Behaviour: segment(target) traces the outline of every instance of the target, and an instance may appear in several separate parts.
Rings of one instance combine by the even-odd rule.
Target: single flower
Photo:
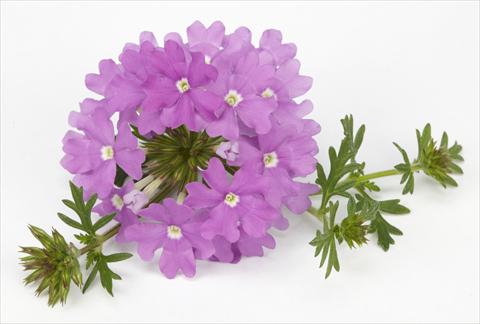
[[[155,252],[158,248],[163,248],[159,263],[160,270],[164,273],[167,278],[174,278],[180,269],[186,277],[192,277],[196,271],[195,259],[208,259],[214,252],[214,248],[212,243],[201,236],[200,231],[200,219],[201,215],[188,206],[177,204],[172,198],[168,198],[163,201],[163,204],[152,204],[147,208],[139,211],[139,215],[143,217],[142,223],[132,225],[127,228],[125,232],[126,239],[130,241],[134,241],[138,243],[138,253],[143,260],[148,261],[152,259]]]
[[[265,201],[261,195],[263,183],[261,178],[245,169],[241,169],[235,173],[230,182],[228,175],[219,159],[212,158],[207,169],[201,174],[209,187],[199,182],[190,183],[186,187],[188,195],[184,203],[195,208],[210,208],[209,217],[202,226],[203,236],[209,240],[217,235],[222,236],[230,242],[237,242],[240,237],[240,228],[253,237],[263,237],[273,221],[279,217],[279,212]]]

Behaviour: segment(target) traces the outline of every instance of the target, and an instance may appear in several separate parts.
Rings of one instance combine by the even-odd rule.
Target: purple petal
[[[215,252],[215,248],[211,240],[207,240],[202,237],[196,233],[185,233],[185,237],[189,240],[191,244],[195,249],[195,256],[200,259],[207,259],[212,256]]]
[[[172,128],[176,128],[184,124],[191,130],[197,131],[203,123],[203,121],[199,115],[194,109],[193,103],[188,96],[182,95],[174,107],[168,108],[163,109],[162,114],[162,122],[167,126]]]
[[[145,160],[145,155],[144,151],[138,148],[138,141],[132,133],[129,126],[126,123],[120,126],[114,147],[114,156],[115,160],[124,171],[130,176],[134,179],[139,179],[143,176],[142,168],[142,164]]]
[[[150,219],[153,220],[159,221],[165,224],[170,224],[172,220],[172,215],[168,213],[168,212],[163,205],[157,203],[153,203],[148,206],[148,207],[143,209],[138,212],[139,215]]]
[[[122,52],[118,60],[122,63],[123,68],[128,72],[133,74],[137,78],[142,81],[146,80],[147,76],[146,70],[141,55],[138,51],[134,50],[127,49]]]
[[[70,117],[77,128],[83,130],[88,137],[104,145],[112,145],[114,141],[114,128],[112,123],[108,115],[104,111],[98,110],[91,115],[85,115],[81,114],[72,116]]]
[[[165,43],[164,48],[165,52],[169,59],[172,63],[179,62],[185,62],[185,57],[184,52],[181,46],[176,41],[168,40]]]
[[[286,126],[274,126],[267,134],[263,135],[259,135],[258,138],[260,148],[263,153],[268,153],[276,151],[286,140],[292,137],[298,133],[294,128]]]
[[[218,205],[224,198],[222,194],[214,190],[208,188],[199,182],[193,182],[186,185],[186,190],[188,191],[188,195],[185,200],[185,204],[195,208],[201,208],[212,207]]]
[[[63,167],[71,173],[85,173],[99,167],[102,162],[101,157],[101,145],[98,143],[91,140],[80,134],[73,131],[68,131],[63,139],[63,150],[66,154],[60,162]]]
[[[116,75],[120,73],[120,69],[114,61],[110,59],[100,61],[99,68],[100,74],[87,74],[85,81],[87,88],[98,94],[103,95],[105,94],[105,90],[108,85]]]
[[[144,87],[146,96],[143,101],[142,106],[143,110],[149,111],[153,111],[163,107],[169,107],[173,105],[179,100],[180,94],[174,83],[171,79],[155,77],[155,78],[149,78]]]
[[[239,117],[245,124],[247,126],[254,129],[259,134],[264,134],[268,132],[271,128],[270,118],[269,117],[275,107],[275,101],[272,99],[252,99],[250,100],[245,100],[240,103],[237,109]]]
[[[163,199],[163,205],[167,213],[173,216],[170,221],[169,224],[181,225],[194,217],[194,212],[189,206],[182,204],[178,204],[174,199],[170,198]]]
[[[199,112],[204,119],[209,120],[214,119],[213,115],[216,110],[223,104],[223,98],[207,90],[201,89],[192,89],[189,91],[189,95],[194,103],[197,111]]]
[[[223,238],[223,237],[217,236],[213,238],[212,242],[214,246],[215,250],[214,256],[211,259],[218,261],[227,263],[231,263],[235,261],[235,256],[233,251],[232,250],[232,244]]]
[[[113,187],[113,184],[116,172],[116,166],[114,160],[109,160],[102,163],[98,168],[87,173],[82,174],[78,174],[73,178],[74,183],[78,186],[83,186],[85,190],[84,193],[84,197],[88,198],[94,193],[98,194],[99,198],[103,199],[107,197],[110,193]]]
[[[297,194],[285,198],[285,204],[293,213],[300,214],[306,211],[311,205],[311,201],[309,197],[312,194],[318,192],[318,186],[311,184],[307,184],[296,182],[296,188]]]
[[[128,227],[125,231],[124,236],[127,241],[134,241],[138,243],[138,247],[137,250],[139,255],[144,261],[148,261],[152,259],[155,251],[160,248],[163,244],[166,236],[166,229],[165,225],[148,223],[144,223],[142,224],[136,224]]]
[[[139,224],[139,220],[137,216],[131,210],[127,208],[123,208],[122,211],[119,212],[115,218],[121,225],[119,232],[116,237],[116,241],[120,243],[124,243],[130,241],[126,238],[125,233],[127,229],[135,224]]]
[[[207,36],[207,32],[205,26],[199,21],[195,21],[194,23],[187,28],[187,36],[189,45],[192,46],[205,41]]]
[[[153,33],[148,31],[145,31],[141,33],[139,38],[140,40],[140,44],[142,44],[144,42],[149,42],[155,46],[158,46],[156,39]]]
[[[237,120],[234,112],[232,108],[225,108],[224,112],[219,119],[210,122],[207,126],[207,133],[213,137],[218,136],[222,136],[227,139],[232,140],[236,140],[239,136],[239,128]]]
[[[296,54],[297,49],[295,45],[291,43],[285,44],[281,43],[282,39],[282,35],[280,31],[271,29],[264,31],[260,40],[260,48],[267,50],[274,58],[275,64],[279,65],[283,64],[287,60],[293,58]]]
[[[117,76],[112,79],[105,92],[105,96],[108,100],[108,104],[113,110],[118,111],[122,111],[129,108],[137,108],[145,97],[145,94],[142,88],[135,81],[126,79],[119,76]]]
[[[186,277],[193,277],[196,271],[195,258],[192,250],[190,249],[180,252],[173,253],[166,250],[163,250],[162,254],[159,261],[159,266],[161,271],[166,277],[170,279],[174,278],[180,269]]]
[[[211,158],[209,162],[208,168],[202,173],[203,178],[207,181],[208,185],[214,190],[222,194],[226,193],[230,184],[228,179],[227,174],[221,161],[217,158]]]
[[[140,113],[137,124],[140,134],[144,135],[149,133],[153,131],[157,134],[162,134],[165,130],[166,126],[162,123],[161,110],[157,110],[149,111],[145,110]]]
[[[217,206],[211,210],[210,214],[210,218],[205,221],[202,226],[202,236],[207,239],[211,239],[217,235],[222,236],[229,242],[236,242],[239,238],[240,233],[238,229],[238,216],[234,209],[228,206],[224,203],[222,203]]]
[[[183,40],[180,34],[176,32],[169,32],[171,33],[167,33],[164,37],[164,42],[168,41],[172,41],[175,42],[180,45],[183,45]]]
[[[133,149],[135,150],[127,149],[122,150],[115,153],[115,160],[122,169],[130,176],[134,179],[137,180],[141,178],[143,174],[142,169],[142,164],[145,160],[145,153],[140,149]]]
[[[271,235],[267,233],[266,235],[259,238],[254,238],[243,232],[242,231],[241,239],[236,243],[242,255],[249,257],[254,256],[264,256],[263,246],[268,247],[266,248],[273,249],[275,246],[275,240]]]
[[[133,135],[131,130],[128,124],[123,124],[119,126],[118,133],[115,140],[115,148],[119,150],[124,149],[134,149],[138,148],[138,142],[137,138]]]
[[[205,63],[205,58],[203,54],[195,51],[192,55],[192,61],[189,66],[188,75],[188,80],[191,86],[195,88],[196,87],[203,86],[216,79],[218,75],[217,69],[213,66]]]

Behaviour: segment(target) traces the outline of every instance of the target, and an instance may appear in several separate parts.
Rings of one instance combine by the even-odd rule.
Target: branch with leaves
[[[448,136],[444,131],[439,145],[431,136],[431,126],[427,123],[422,132],[416,131],[418,147],[418,153],[416,158],[412,160],[404,149],[396,143],[394,144],[401,154],[404,162],[395,165],[393,169],[365,174],[365,162],[360,163],[355,160],[362,143],[365,132],[365,125],[354,131],[353,117],[350,115],[341,120],[344,132],[344,137],[337,152],[332,146],[328,151],[330,167],[328,176],[322,164],[317,164],[317,183],[321,189],[316,195],[322,195],[319,208],[310,208],[308,212],[321,221],[322,230],[317,230],[315,237],[310,243],[315,249],[315,257],[321,255],[320,268],[327,262],[326,277],[331,274],[332,268],[339,272],[340,268],[338,257],[337,246],[345,242],[349,248],[361,247],[368,242],[367,234],[373,234],[377,236],[377,243],[383,250],[388,251],[391,245],[395,243],[393,236],[403,235],[402,231],[391,224],[385,219],[385,214],[399,215],[409,213],[409,209],[400,203],[400,199],[377,200],[374,195],[382,189],[373,180],[379,178],[396,175],[401,176],[400,183],[404,185],[402,194],[414,194],[415,175],[420,172],[432,178],[445,188],[449,186],[457,186],[457,182],[452,178],[452,174],[462,174],[462,169],[456,164],[464,159],[460,154],[462,147],[456,142],[450,147]],[[343,198],[347,200],[347,213],[341,222],[336,222],[337,213],[340,202],[336,197]]]
[[[347,116],[341,120],[344,136],[337,151],[333,146],[328,149],[329,165],[328,175],[324,166],[317,164],[317,183],[321,190],[313,196],[321,196],[319,208],[310,207],[309,213],[316,217],[322,225],[310,243],[315,249],[315,256],[320,256],[320,268],[326,264],[326,278],[333,270],[340,271],[340,265],[337,248],[345,242],[349,248],[361,247],[368,243],[369,234],[375,235],[379,246],[386,251],[395,243],[394,236],[403,235],[401,231],[387,221],[387,215],[399,215],[409,213],[409,209],[400,203],[399,199],[380,200],[376,197],[382,188],[372,180],[388,176],[401,176],[400,183],[404,185],[403,194],[414,193],[414,177],[421,172],[435,180],[444,187],[458,185],[451,175],[463,173],[457,162],[462,161],[461,146],[456,143],[449,147],[448,134],[444,133],[439,144],[432,138],[430,125],[426,125],[422,132],[417,130],[418,153],[416,159],[411,159],[403,148],[394,142],[395,147],[400,151],[403,161],[389,170],[365,174],[365,162],[357,162],[357,154],[362,144],[366,126],[361,126],[354,132],[353,116]],[[101,216],[96,222],[92,221],[92,210],[98,200],[95,194],[84,201],[84,191],[70,182],[70,187],[73,200],[63,199],[63,203],[75,213],[76,219],[61,213],[57,216],[67,225],[79,231],[74,237],[78,240],[79,246],[67,242],[57,230],[53,229],[51,236],[38,227],[30,226],[30,231],[43,247],[21,247],[21,252],[25,254],[21,259],[24,270],[32,271],[24,280],[27,285],[38,281],[37,295],[48,290],[48,304],[52,306],[58,303],[65,304],[72,281],[84,294],[99,275],[101,286],[113,297],[113,280],[121,280],[120,276],[111,270],[110,264],[128,259],[133,255],[126,253],[103,254],[103,244],[116,235],[120,229],[120,224],[116,224],[105,231],[102,230],[116,217],[115,213]],[[341,218],[338,214],[341,199],[346,202],[346,214]],[[126,175],[120,171],[115,182],[119,186],[125,181]],[[217,140],[203,141],[210,153]],[[85,270],[82,272],[79,259],[82,255],[86,255]],[[157,194],[152,201],[159,199]],[[87,279],[83,282],[84,272]],[[165,147],[166,153],[171,151]],[[179,197],[184,198],[183,192]]]
[[[57,230],[53,229],[51,236],[41,229],[32,225],[28,228],[43,247],[21,247],[21,252],[27,255],[20,259],[24,269],[33,272],[24,279],[25,285],[38,281],[40,282],[36,290],[36,295],[40,294],[48,288],[48,305],[53,306],[59,302],[65,304],[70,287],[71,281],[85,292],[99,273],[101,284],[112,297],[113,280],[121,280],[120,276],[111,270],[108,264],[125,260],[131,257],[131,253],[118,253],[106,255],[102,252],[103,243],[116,235],[121,227],[117,224],[102,234],[97,233],[114,219],[115,213],[103,216],[96,222],[92,222],[92,210],[98,197],[94,194],[85,203],[83,190],[70,182],[70,187],[73,201],[66,199],[62,202],[78,216],[79,222],[61,213],[56,214],[62,221],[69,226],[82,232],[74,235],[83,247],[79,248],[72,243],[68,244],[64,238]],[[78,258],[86,253],[86,270],[92,268],[84,284],[83,277]]]

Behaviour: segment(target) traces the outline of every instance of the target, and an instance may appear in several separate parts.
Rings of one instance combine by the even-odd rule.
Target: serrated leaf
[[[317,169],[317,178],[316,183],[320,185],[321,186],[325,185],[327,181],[325,173],[323,168],[321,164],[317,163],[316,167]]]
[[[100,275],[100,280],[102,285],[109,294],[113,297],[112,287],[113,289],[112,277],[107,265],[103,259],[100,259],[97,264],[98,264],[98,267]]]
[[[120,276],[112,271],[111,272],[111,276],[113,280],[122,280],[121,276]]]
[[[388,200],[380,201],[379,209],[383,212],[391,214],[397,214],[395,215],[406,214],[410,212],[408,208],[403,205],[400,204],[400,199],[391,199],[393,200]]]
[[[75,213],[79,214],[80,212],[77,208],[77,207],[73,201],[67,199],[63,199],[62,201],[64,205],[65,205],[69,208],[73,210]]]
[[[370,227],[370,232],[374,232],[377,233],[378,239],[378,245],[381,246],[384,251],[388,251],[388,250],[395,242],[391,235],[395,235],[400,236],[404,234],[400,230],[389,223],[382,217],[380,213],[378,213],[376,218],[371,222]]]
[[[96,263],[95,265],[92,269],[88,277],[82,290],[82,293],[85,293],[94,280],[98,272],[98,266]]]
[[[118,262],[129,259],[129,258],[133,256],[132,254],[128,253],[116,253],[104,257],[105,262],[110,263],[114,262]]]
[[[86,209],[88,212],[92,212],[91,211],[97,200],[97,194],[93,194],[89,199],[86,204]]]
[[[413,194],[414,190],[414,178],[413,174],[410,173],[407,179],[407,181],[402,192],[402,194],[406,194],[408,193]]]
[[[116,215],[115,211],[114,213],[109,214],[101,217],[93,226],[93,230],[96,231],[100,229],[109,223]]]
[[[84,206],[83,189],[82,187],[78,187],[71,181],[69,181],[69,183],[71,191],[72,196],[74,200],[74,202],[79,211],[84,212]]]
[[[363,142],[364,135],[365,133],[365,129],[366,129],[365,125],[361,125],[361,126],[358,130],[355,137],[354,144],[355,150],[358,151],[361,146],[361,145]]]
[[[71,227],[81,230],[85,230],[84,229],[83,225],[74,220],[67,216],[59,212],[58,214],[57,212],[58,217],[65,223]]]
[[[408,157],[408,155],[404,149],[399,145],[397,143],[393,142],[394,146],[399,150],[405,163],[405,166],[409,168],[407,169],[410,169],[410,161]]]
[[[337,255],[336,246],[335,240],[334,239],[329,242],[329,246],[328,248],[329,252],[329,256],[325,278],[328,278],[331,273],[332,269],[332,266],[337,272],[341,269],[340,268]]]

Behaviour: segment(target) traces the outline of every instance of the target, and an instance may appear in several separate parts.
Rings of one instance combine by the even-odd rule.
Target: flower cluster
[[[100,61],[99,73],[86,75],[86,86],[102,99],[87,98],[80,105],[80,112],[71,112],[69,124],[79,131],[68,131],[63,140],[64,157],[61,162],[62,166],[75,176],[73,181],[85,189],[85,198],[94,193],[103,201],[92,209],[101,215],[117,212],[116,220],[122,225],[117,240],[137,242],[140,258],[150,260],[161,247],[160,270],[169,278],[173,278],[180,269],[186,277],[195,275],[195,259],[203,259],[224,262],[236,262],[243,256],[262,256],[264,247],[274,248],[275,242],[269,231],[272,227],[284,230],[289,224],[280,211],[284,206],[295,213],[302,213],[310,207],[309,195],[318,191],[318,186],[299,182],[295,178],[305,176],[315,171],[317,146],[312,137],[321,130],[316,122],[303,118],[313,109],[311,101],[294,101],[309,90],[313,79],[299,74],[300,63],[296,58],[296,45],[282,42],[282,34],[276,30],[265,30],[257,47],[252,44],[250,31],[244,26],[227,35],[222,22],[215,22],[207,29],[198,21],[187,28],[187,42],[174,32],[167,35],[160,46],[151,32],[142,32],[139,44],[127,44],[119,57],[119,64],[110,59]],[[177,201],[168,197],[179,196]]]

